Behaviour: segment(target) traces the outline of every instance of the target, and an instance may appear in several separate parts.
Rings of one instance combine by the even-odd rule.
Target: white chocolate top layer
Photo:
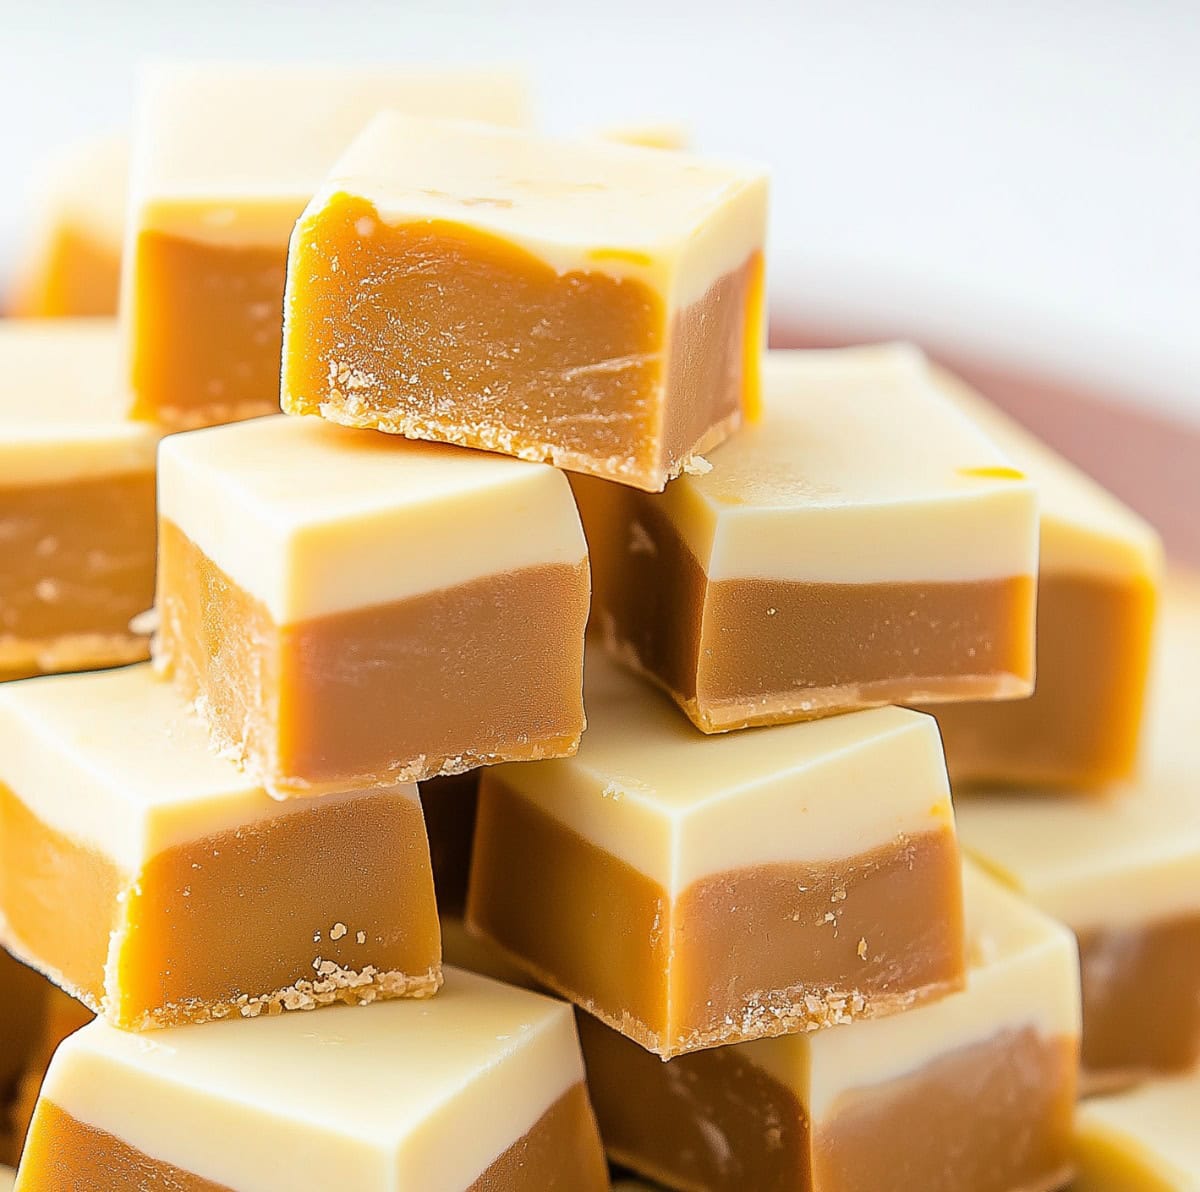
[[[1031,482],[936,388],[923,354],[903,344],[816,352],[770,351],[764,359],[764,415],[709,455],[710,472],[680,477],[658,499],[711,579],[751,578],[832,583],[973,581],[1033,575],[1037,566],[1037,495]]]
[[[969,964],[966,989],[891,1017],[861,1020],[818,1032],[739,1044],[746,1056],[794,1091],[806,1106],[814,1129],[836,1110],[839,1097],[869,1091],[887,1082],[907,1076],[961,1048],[988,1041],[1004,1031],[1035,1028],[1043,1038],[1078,1038],[1080,1027],[1078,960],[1074,937],[1064,927],[1032,907],[968,864],[964,870],[964,896]]]
[[[140,98],[134,181],[135,225],[215,243],[276,245],[285,242],[293,223],[340,153],[376,113],[385,108],[497,123],[524,124],[529,117],[524,81],[513,75],[462,70],[425,72],[396,69],[210,63],[156,68],[145,75]]]
[[[642,280],[680,307],[699,299],[716,280],[739,267],[762,246],[765,234],[766,178],[760,169],[599,139],[558,140],[531,133],[462,122],[418,120],[392,111],[377,116],[341,158],[296,227],[299,238],[329,198],[341,192],[369,200],[388,225],[440,221],[465,224],[522,247],[558,272],[593,271]]]
[[[137,1036],[96,1021],[68,1038],[54,1056],[41,1095],[78,1120],[114,1135],[150,1157],[241,1192],[278,1192],[303,1188],[354,1189],[359,1192],[419,1189],[423,1192],[462,1192],[532,1127],[554,1102],[584,1077],[572,1012],[565,1003],[450,968],[441,991],[429,1000],[400,999],[361,1007],[334,1006],[313,1014],[290,1014],[204,1026],[184,1026]]]
[[[1162,568],[1162,546],[1156,531],[1123,503],[952,374],[936,367],[933,372],[941,389],[975,421],[1038,487],[1041,506],[1041,571],[1046,572],[1104,576],[1157,576]]]
[[[1081,1192],[1129,1192],[1134,1171],[1148,1184],[1136,1186],[1140,1192],[1194,1192],[1200,1189],[1200,1136],[1196,1127],[1200,1120],[1200,1072],[1180,1077],[1157,1080],[1116,1095],[1091,1098],[1080,1103],[1076,1116],[1077,1148],[1082,1157],[1096,1151],[1096,1168],[1109,1168],[1112,1174],[1106,1180],[1099,1170],[1088,1173],[1096,1177],[1079,1185]],[[1129,1166],[1116,1170],[1111,1161],[1115,1151]]]
[[[275,416],[166,438],[159,457],[159,517],[173,523],[243,590],[263,603],[279,625],[396,601],[494,574],[540,565],[582,562],[587,552],[576,508],[564,475],[548,466],[451,446],[409,441],[397,436],[333,426],[321,419]]]
[[[153,472],[159,432],[147,425],[127,419],[128,400],[118,385],[118,342],[113,319],[64,319],[0,320],[0,491],[7,487],[60,483],[112,475]]]
[[[953,816],[939,736],[933,718],[891,706],[813,721],[706,736],[697,732],[664,695],[593,651],[586,662],[584,697],[589,726],[573,758],[503,765],[484,771],[485,786],[494,776],[564,825],[659,883],[667,892],[680,893],[697,879],[737,868],[784,861],[838,862],[912,835],[953,828]]]
[[[6,1166],[0,1166],[0,1192],[11,1192],[14,1187],[16,1173],[14,1169]]]
[[[232,762],[212,752],[206,732],[173,689],[146,663],[116,670],[39,678],[0,684],[0,779],[41,821],[73,841],[107,855],[125,874],[135,874],[143,861],[172,846],[304,810],[304,801],[276,801],[245,777]],[[415,786],[408,784],[378,791],[378,797],[417,798]],[[331,796],[336,802],[376,796],[376,792],[352,791]]]

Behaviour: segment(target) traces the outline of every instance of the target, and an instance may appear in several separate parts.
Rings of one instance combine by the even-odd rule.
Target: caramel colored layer
[[[207,244],[153,231],[142,231],[138,238],[134,279],[132,377],[135,416],[181,430],[278,412],[283,299],[287,246],[241,247]]]
[[[17,673],[86,669],[137,661],[148,656],[147,640],[129,632],[129,621],[153,603],[155,556],[155,479],[151,472],[102,477],[44,486],[0,489],[0,671]]]
[[[389,226],[367,200],[341,195],[322,211],[319,236],[307,235],[302,245],[303,277],[293,276],[284,378],[285,406],[293,413],[323,413],[337,422],[505,452],[659,491],[692,455],[716,445],[739,423],[745,388],[757,377],[757,354],[762,342],[762,271],[759,257],[717,282],[695,306],[671,316],[660,295],[643,283],[598,272],[557,273],[545,262],[503,239],[462,225],[433,221]]]
[[[483,778],[467,919],[546,984],[656,1053],[666,1056],[707,1046],[895,1012],[963,986],[964,968],[960,865],[953,832],[932,833],[832,864],[789,862],[720,873],[694,883],[674,900],[654,881],[561,825],[488,774]]]
[[[1114,1088],[1148,1076],[1191,1069],[1200,1058],[1200,915],[1193,915],[1128,930],[1079,932],[1083,1006],[1082,1062],[1087,1089]]]
[[[1026,577],[956,583],[797,583],[750,578],[709,581],[702,566],[650,498],[624,490],[607,494],[615,506],[612,523],[627,541],[613,546],[602,529],[588,531],[605,539],[601,549],[615,571],[596,578],[598,618],[612,650],[669,691],[703,732],[796,720],[874,705],[909,702],[916,698],[942,701],[1017,694],[1032,677],[1030,650],[1034,609],[1032,581]]]
[[[1150,659],[1157,593],[1144,578],[1127,581],[1043,572],[1038,587],[1037,640],[1037,680],[1034,695],[1026,700],[931,708],[938,718],[952,780],[956,784],[999,784],[1060,785],[1093,788],[1130,776],[1135,768]]]
[[[439,911],[440,915],[461,918],[464,912],[477,810],[479,770],[421,782],[420,793],[428,838]]]
[[[86,1189],[90,1192],[124,1192],[136,1188],[168,1190],[172,1192],[236,1192],[221,1185],[148,1156],[112,1134],[80,1122],[51,1101],[40,1101],[22,1167],[22,1189]],[[524,1192],[529,1189],[550,1192],[601,1192],[609,1187],[607,1171],[585,1085],[578,1083],[561,1096],[520,1140],[515,1141],[465,1192]]]
[[[581,687],[583,632],[589,597],[588,564],[554,564],[502,573],[397,602],[276,627],[264,607],[235,584],[173,525],[164,519],[161,529],[160,568],[161,655],[186,698],[197,698],[218,744],[242,756],[251,770],[279,792],[302,794],[311,788],[420,780],[493,762],[573,754],[584,726]]]
[[[335,805],[310,805],[291,814],[178,846],[149,859],[135,879],[118,873],[108,860],[76,844],[39,821],[15,795],[0,786],[0,900],[13,942],[90,1006],[126,1029],[142,1029],[225,1016],[310,1008],[334,1001],[367,1002],[381,996],[428,996],[440,984],[440,939],[422,817],[408,799],[374,796]]]
[[[26,279],[14,295],[8,313],[19,318],[42,317],[108,316],[117,314],[121,269],[120,255],[112,247],[64,224],[56,230],[35,275]]]

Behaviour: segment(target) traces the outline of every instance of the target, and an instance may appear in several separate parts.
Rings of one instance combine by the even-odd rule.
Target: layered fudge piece
[[[279,802],[209,749],[206,734],[169,687],[146,664],[99,674],[43,678],[0,689],[0,929],[6,946],[121,1028],[139,1029],[398,996],[428,996],[440,984],[440,943],[429,856],[417,792],[411,785],[325,796],[320,801]]]
[[[682,477],[659,496],[584,479],[576,485],[593,554],[596,594],[593,616],[614,655],[668,690],[700,730],[708,732],[807,718],[877,704],[1019,697],[1032,690],[1038,498],[1030,481],[938,391],[924,356],[904,344],[828,352],[769,352],[764,363],[764,418],[712,454],[710,470]]]
[[[50,159],[33,189],[32,227],[22,238],[7,313],[17,317],[111,316],[117,314],[130,162],[129,142],[125,136],[109,135],[71,145]]]
[[[20,1169],[18,1189],[88,1188],[96,1192],[121,1192],[135,1186],[275,1192],[324,1187],[370,1192],[420,1188],[421,1192],[522,1192],[527,1189],[594,1192],[609,1188],[607,1172],[587,1094],[571,1010],[561,1002],[451,969],[443,991],[427,1002],[391,1002],[363,1012],[342,1006],[307,1020],[286,1016],[210,1029],[185,1025],[146,1039],[95,1022],[66,1041],[50,1066]]]
[[[278,797],[433,777],[497,761],[561,756],[575,751],[582,728],[582,643],[590,593],[586,548],[568,483],[555,469],[493,455],[331,426],[322,420],[276,417],[167,438],[160,457],[159,661],[206,720],[214,742]]]
[[[491,768],[483,774],[467,911],[468,924],[546,984],[660,1056],[895,1012],[962,986],[964,968],[959,857],[944,765],[933,719],[894,708],[713,738],[698,735],[659,692],[617,669],[601,655],[590,658],[584,692],[590,725],[575,759]]]
[[[101,319],[0,322],[0,680],[40,673],[118,665],[147,657],[148,637],[131,629],[130,621],[152,605],[155,561],[155,454],[158,436],[153,429],[128,420],[117,382],[117,341],[114,323]]]
[[[965,990],[899,1015],[681,1056],[663,1064],[616,1032],[580,1012],[579,1023],[592,1097],[611,1158],[673,1188],[765,1192],[1051,1192],[1069,1178],[1079,1022],[1077,960],[1069,932],[977,873],[968,872],[964,888],[971,962]]]
[[[421,121],[392,112],[379,115],[346,152],[296,224],[288,263],[282,393],[284,411],[320,414],[339,423],[499,451],[657,491],[737,427],[757,400],[759,355],[763,338],[762,252],[766,203],[766,178],[755,169],[590,138],[569,142],[465,123]]]
[[[1125,506],[951,375],[940,372],[937,381],[1038,486],[1041,508],[1035,692],[1029,700],[973,703],[934,708],[939,722],[954,785],[987,783],[1094,788],[1131,776],[1136,769],[1162,560],[1157,533]]]
[[[395,70],[222,64],[163,67],[147,76],[140,97],[124,300],[128,365],[136,415],[180,429],[277,411],[285,263],[291,228],[338,155],[378,110],[388,108],[499,122],[523,122],[527,110],[523,84],[514,77],[457,71],[426,74]]]
[[[1200,1140],[1195,1129],[1200,1119],[1200,1073],[1156,1082],[1122,1094],[1085,1101],[1076,1112],[1076,1158],[1078,1169],[1072,1192],[1194,1192],[1200,1185]]]
[[[439,913],[461,919],[465,907],[470,861],[475,829],[480,771],[472,770],[465,773],[436,778],[421,783],[419,789],[428,837]]]

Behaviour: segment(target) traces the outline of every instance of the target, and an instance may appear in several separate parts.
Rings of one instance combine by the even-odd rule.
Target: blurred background
[[[1200,5],[1194,0],[1051,0],[997,4],[968,0],[864,0],[669,4],[613,0],[593,7],[547,0],[408,3],[403,0],[210,0],[195,4],[125,0],[0,2],[6,36],[0,48],[0,142],[7,185],[0,189],[0,282],[10,268],[33,214],[24,184],[48,149],[93,133],[127,128],[139,61],[160,56],[492,64],[525,66],[535,81],[543,124],[561,132],[647,119],[684,123],[700,150],[763,159],[774,171],[771,253],[772,337],[779,344],[829,344],[886,336],[913,337],[961,370],[1159,523],[1177,553],[1200,563]]]

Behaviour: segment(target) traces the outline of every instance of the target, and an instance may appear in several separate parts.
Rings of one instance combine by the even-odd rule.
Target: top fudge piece
[[[571,142],[464,123],[421,121],[392,112],[380,114],[349,148],[296,225],[289,257],[282,396],[285,412],[319,414],[341,423],[504,452],[655,491],[734,430],[757,397],[759,354],[763,338],[762,265],[767,181],[756,171],[663,151],[590,139]]]
[[[523,84],[515,77],[459,71],[424,73],[402,70],[212,65],[164,67],[148,75],[141,96],[132,185],[132,217],[125,286],[127,352],[137,415],[179,430],[277,411],[285,263],[292,226],[340,153],[377,111],[388,108],[499,122],[522,123],[527,111]]]
[[[936,389],[922,354],[901,344],[833,352],[768,352],[764,365],[764,419],[712,454],[710,472],[682,477],[658,497],[586,480],[576,484],[594,561],[597,623],[617,657],[665,687],[703,732],[813,717],[877,704],[1023,696],[1032,686],[1038,498],[1030,481]]]
[[[206,720],[215,741],[276,797],[427,778],[501,760],[525,760],[573,753],[582,730],[582,651],[589,596],[587,551],[568,483],[555,469],[493,455],[333,426],[319,419],[276,417],[165,438],[160,458],[159,661]]]

